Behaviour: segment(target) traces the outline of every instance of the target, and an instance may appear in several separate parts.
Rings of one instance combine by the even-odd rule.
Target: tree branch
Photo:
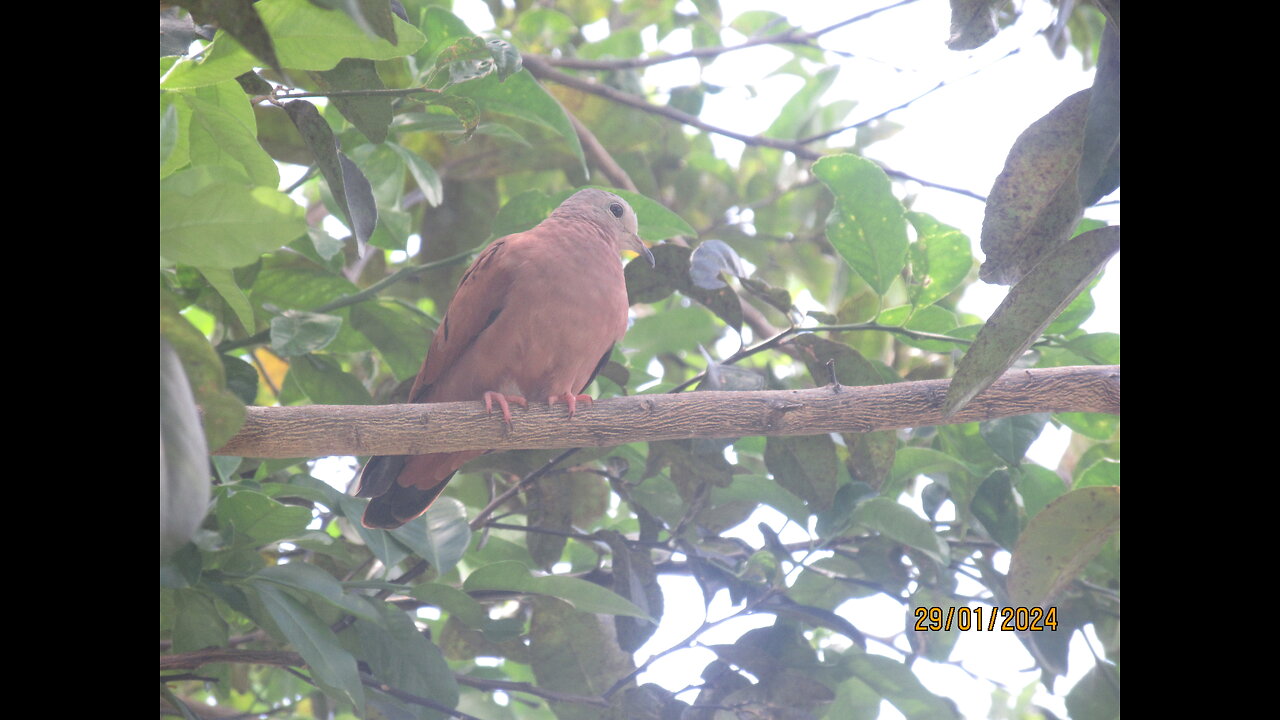
[[[539,55],[522,54],[524,68],[540,80],[548,80],[628,106],[653,114],[659,115],[706,132],[717,134],[737,140],[749,146],[766,147],[788,152],[803,160],[814,161],[822,157],[824,153],[808,149],[802,142],[748,135],[709,124],[697,117],[668,106],[655,105],[642,98],[599,83],[558,71]],[[903,172],[881,166],[888,176],[901,180],[911,180],[926,186],[962,194],[986,202],[984,197],[972,191],[923,180]]]
[[[750,145],[767,147],[791,152],[804,159],[815,160],[821,157],[821,153],[810,150],[795,142],[742,134],[706,123],[697,117],[671,107],[655,105],[637,96],[617,90],[605,85],[561,72],[553,68],[545,59],[535,55],[526,54],[522,56],[525,69],[541,80],[548,80],[592,94],[598,95],[614,102],[662,116],[704,131],[723,135]]]
[[[619,397],[602,400],[580,410],[572,421],[565,421],[565,410],[536,403],[519,412],[510,430],[498,417],[483,413],[476,402],[359,406],[249,407],[244,427],[215,454],[279,458],[355,455],[419,454],[482,449],[502,450],[602,446],[670,439],[811,435],[832,432],[860,432],[961,423],[1042,412],[1120,412],[1120,366],[1083,366],[1009,371],[955,415],[946,419],[941,411],[949,380],[906,382],[874,386],[747,392],[703,392]]]
[[[159,667],[161,672],[176,670],[188,670],[215,663],[234,663],[291,667],[305,667],[306,663],[298,653],[282,651],[239,650],[230,648],[207,648],[199,651],[159,656]],[[607,707],[609,703],[604,698],[563,693],[534,686],[530,683],[481,678],[455,673],[455,680],[461,685],[483,690],[499,690],[529,694],[549,700]],[[474,717],[443,706],[428,699],[420,698],[382,683],[372,676],[361,673],[362,682],[399,698],[426,705],[458,717]]]

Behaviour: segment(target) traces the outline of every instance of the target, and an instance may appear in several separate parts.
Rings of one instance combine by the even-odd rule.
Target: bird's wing
[[[462,277],[457,290],[433,339],[426,357],[409,395],[410,402],[431,402],[431,387],[447,369],[455,363],[497,317],[503,309],[514,270],[509,244],[514,238],[510,236],[493,243],[481,253]]]

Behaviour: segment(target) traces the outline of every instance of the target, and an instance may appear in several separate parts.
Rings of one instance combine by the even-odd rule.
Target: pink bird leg
[[[512,426],[511,419],[511,415],[508,403],[516,404],[523,408],[527,408],[527,400],[521,396],[513,395],[505,395],[494,391],[484,392],[483,399],[488,414],[492,413],[494,402],[498,405],[502,413],[503,419],[508,428]]]
[[[593,398],[588,395],[582,394],[575,395],[567,392],[561,395],[548,397],[548,402],[549,406],[554,406],[557,402],[562,401],[568,406],[568,418],[572,419],[576,411],[576,402],[584,402],[589,405],[593,403]]]

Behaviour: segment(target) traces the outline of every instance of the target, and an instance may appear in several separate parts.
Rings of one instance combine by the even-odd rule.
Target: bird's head
[[[553,212],[552,217],[559,215],[585,219],[606,231],[612,244],[618,252],[631,251],[646,258],[651,267],[656,266],[652,253],[638,235],[638,221],[634,211],[626,200],[611,192],[594,188],[587,188],[572,195]]]

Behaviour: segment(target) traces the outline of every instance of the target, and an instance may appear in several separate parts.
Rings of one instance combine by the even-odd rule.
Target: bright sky
[[[987,195],[1013,141],[1027,126],[1071,94],[1092,84],[1092,72],[1084,72],[1073,48],[1063,61],[1052,56],[1039,32],[1052,21],[1053,9],[1037,0],[1016,3],[1025,11],[1018,23],[975,52],[957,53],[947,49],[949,2],[922,0],[822,36],[821,46],[853,55],[841,60],[842,72],[825,99],[857,98],[849,123],[899,105],[945,80],[948,85],[887,118],[904,128],[891,139],[872,145],[866,154],[894,169],[928,180]],[[650,86],[665,88],[705,81],[727,88],[718,95],[707,95],[701,118],[714,125],[753,135],[764,130],[801,83],[794,75],[767,76],[790,58],[790,52],[762,46],[728,55],[701,72],[693,60],[653,66],[644,75]],[[1056,698],[1040,688],[1031,658],[1010,633],[965,632],[952,655],[971,673],[1000,682],[1014,696],[1035,683],[1037,702],[1064,716],[1063,696],[1095,662],[1078,635],[1073,642],[1068,677],[1058,683]],[[913,668],[929,689],[956,702],[965,718],[988,717],[993,686],[954,666],[919,660]],[[667,608],[690,608],[689,612],[670,611],[652,640],[636,654],[638,662],[681,641],[703,622],[701,594],[690,578],[663,578]],[[890,2],[780,2],[719,0],[727,21],[749,9],[769,9],[783,14],[794,24],[812,31]],[[916,196],[913,207],[965,232],[972,240],[978,258],[983,205],[971,198],[910,183],[907,192]],[[874,636],[889,637],[902,633],[908,612],[901,604],[880,596],[844,604],[839,611],[860,629]],[[705,664],[715,657],[709,649],[696,648],[675,652],[655,663],[639,682],[654,682],[675,691],[697,683]],[[1084,327],[1093,332],[1119,332],[1119,256],[1112,261],[1094,295],[1098,309]],[[1001,302],[1007,289],[976,283],[963,300],[962,309],[986,317]],[[1048,427],[1030,454],[1033,460],[1055,468],[1071,434]],[[766,508],[745,523],[742,537],[758,545],[757,522],[766,521],[788,541],[807,537],[778,514]],[[720,625],[699,638],[701,645],[731,642],[747,629],[773,624],[768,615]],[[482,0],[455,0],[454,10],[475,32],[491,31],[494,22]],[[665,38],[660,49],[673,52],[690,49],[689,33],[678,31]],[[717,137],[717,151],[732,162],[741,154],[741,143]],[[733,613],[724,591],[711,601],[710,618]],[[1119,202],[1086,214],[1118,225]],[[902,655],[871,642],[867,649],[901,660]],[[880,718],[902,718],[902,714],[885,702]],[[608,30],[602,25],[583,29],[594,40]],[[726,30],[726,44],[745,40]],[[961,586],[960,593],[976,594],[980,588]],[[342,471],[342,487],[350,478],[350,466]],[[692,4],[684,0],[681,12],[695,12]],[[742,86],[754,85],[754,99]]]

